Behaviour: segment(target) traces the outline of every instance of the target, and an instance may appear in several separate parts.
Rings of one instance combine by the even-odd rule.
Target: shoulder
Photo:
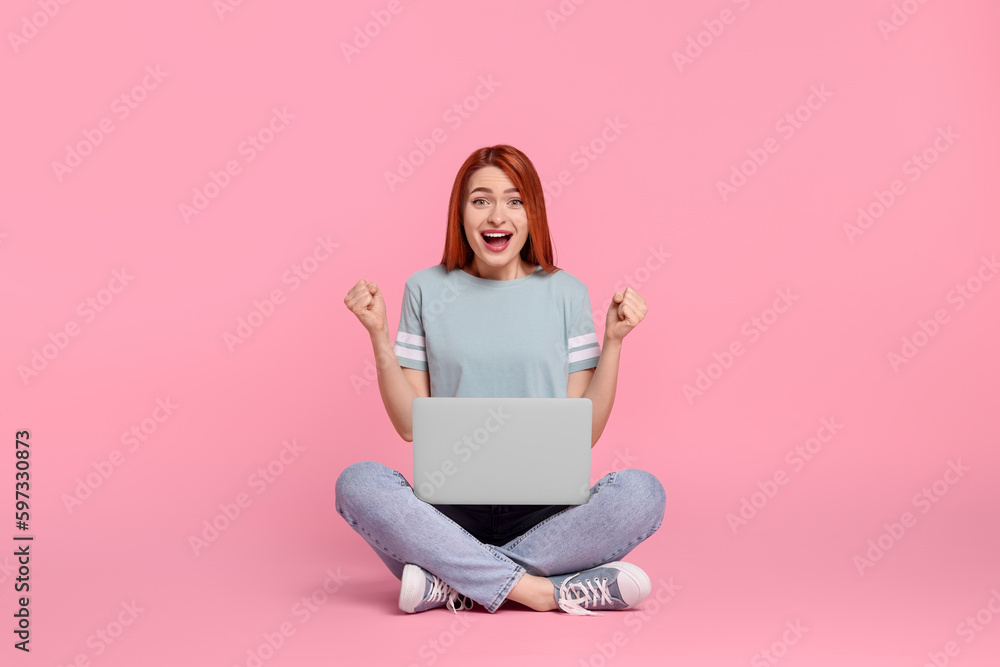
[[[563,269],[560,269],[550,274],[543,270],[539,272],[539,276],[544,281],[553,286],[553,288],[565,294],[577,296],[588,293],[588,288],[584,282],[572,274]]]
[[[437,264],[417,271],[410,275],[405,282],[405,290],[418,294],[443,283],[447,280],[449,273],[442,264]]]

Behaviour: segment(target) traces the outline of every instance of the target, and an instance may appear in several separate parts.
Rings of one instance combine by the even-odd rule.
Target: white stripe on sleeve
[[[586,334],[574,337],[568,338],[568,348],[571,349],[580,347],[588,344],[595,343],[598,341],[596,332]]]
[[[394,353],[399,357],[405,358],[413,360],[426,362],[427,360],[425,351],[396,345],[394,348]]]
[[[572,364],[572,363],[600,356],[600,349],[597,345],[593,347],[587,348],[575,352],[571,352],[568,356],[568,363]]]
[[[418,346],[424,349],[425,345],[425,337],[420,335],[400,331],[397,333],[396,342],[405,343]],[[596,334],[595,339],[596,341]]]

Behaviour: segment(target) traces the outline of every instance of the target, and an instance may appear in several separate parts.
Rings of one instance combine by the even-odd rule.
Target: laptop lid
[[[413,403],[413,489],[418,498],[432,504],[576,505],[589,501],[591,463],[592,401],[582,398],[523,398],[417,397]]]

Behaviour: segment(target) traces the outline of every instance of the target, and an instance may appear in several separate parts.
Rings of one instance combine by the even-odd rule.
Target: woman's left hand
[[[647,311],[646,302],[635,289],[629,286],[623,290],[615,293],[610,304],[606,319],[605,338],[620,341],[636,326],[642,321]]]

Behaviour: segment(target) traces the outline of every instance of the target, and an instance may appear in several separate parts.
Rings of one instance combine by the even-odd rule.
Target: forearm
[[[378,386],[384,406],[392,424],[401,437],[406,441],[412,441],[412,403],[417,394],[415,389],[405,377],[394,352],[391,340],[385,331],[380,334],[372,334],[371,338],[376,364]]]
[[[593,407],[592,446],[596,445],[609,419],[614,402],[620,361],[621,346],[622,340],[612,340],[605,337],[601,352],[595,372],[583,396],[591,400]]]

